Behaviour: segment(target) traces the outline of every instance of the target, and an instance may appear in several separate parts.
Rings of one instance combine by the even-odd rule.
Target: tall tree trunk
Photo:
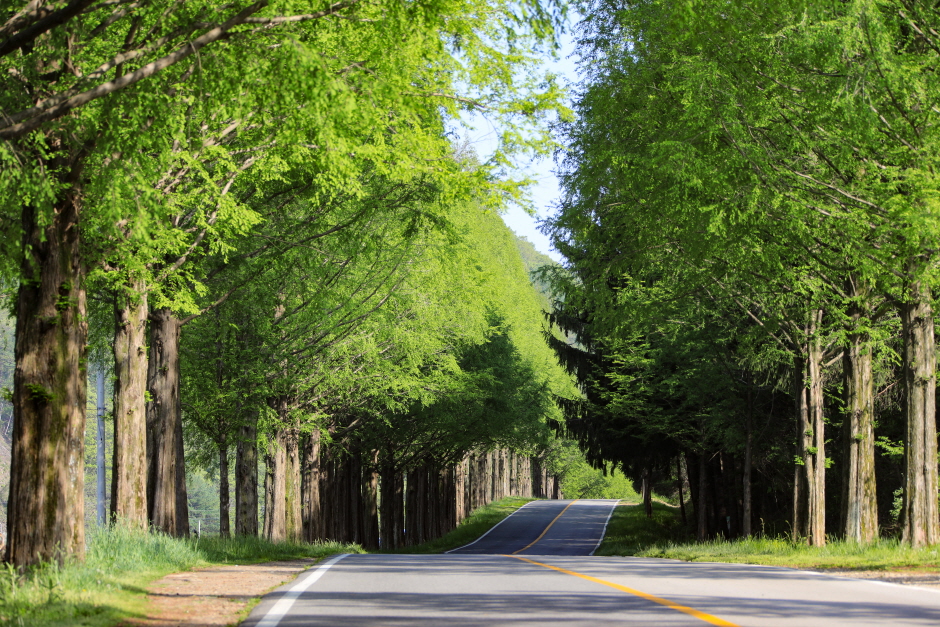
[[[807,474],[807,482],[810,487],[810,495],[808,537],[809,543],[813,546],[824,546],[826,542],[825,529],[825,452],[823,380],[821,371],[822,351],[819,339],[814,335],[821,323],[822,311],[814,313],[813,333],[809,338],[807,361],[807,387],[811,425],[812,449],[808,450],[807,460],[812,463],[812,472]]]
[[[283,429],[278,429],[274,437],[269,443],[265,459],[266,463],[264,521],[264,529],[263,534],[265,539],[276,542],[285,541],[287,537],[286,518],[286,461],[285,433]]]
[[[902,528],[902,540],[916,547],[937,543],[940,539],[940,525],[937,500],[938,482],[935,396],[936,380],[936,362],[934,325],[929,288],[916,281],[909,286],[909,301],[900,305],[903,339],[903,370],[905,393],[906,434],[904,456],[905,479],[903,497]]]
[[[248,414],[246,422],[239,428],[239,436],[236,448],[236,464],[235,475],[236,485],[235,498],[236,502],[235,525],[235,533],[239,536],[249,536],[253,537],[258,535],[258,464],[257,441],[257,412],[253,411]]]
[[[325,540],[331,539],[335,528],[334,521],[336,517],[332,506],[334,491],[334,452],[329,446],[325,447],[321,445],[319,459],[320,520],[321,538]]]
[[[681,455],[676,458],[678,495],[681,521],[684,527],[687,523],[687,516],[683,494],[682,456]]]
[[[843,358],[843,385],[845,397],[844,435],[845,449],[843,492],[843,516],[845,539],[867,544],[878,538],[878,516],[876,494],[874,440],[874,404],[871,344],[867,334],[854,333],[849,335]],[[857,324],[864,311],[860,305],[853,305],[849,311],[850,318]],[[861,297],[854,281],[850,280],[847,285],[854,295]]]
[[[745,450],[743,472],[742,511],[742,535],[749,538],[752,534],[751,524],[752,520],[752,487],[751,483],[752,461],[753,431],[753,385],[749,376],[747,392],[747,404],[745,418]]]
[[[303,539],[308,542],[313,542],[323,537],[321,510],[320,481],[320,432],[318,429],[311,432],[309,436],[304,439],[303,445],[301,486],[302,494],[302,519]]]
[[[146,529],[148,524],[147,497],[146,417],[147,409],[145,395],[147,383],[148,362],[146,344],[148,310],[146,288],[142,280],[130,280],[124,289],[115,294],[114,318],[115,322],[113,349],[115,375],[113,397],[114,442],[113,446],[111,515],[113,520],[138,528]]]
[[[379,549],[378,489],[379,491],[378,456],[378,451],[371,451],[368,466],[364,470],[362,491],[363,505],[362,512],[363,520],[362,525],[363,529],[362,542],[363,547],[367,549]]]
[[[349,542],[362,544],[363,530],[363,475],[361,453],[361,446],[357,444],[350,454],[348,461],[348,468],[346,489],[348,506],[347,527],[349,533],[347,537]]]
[[[382,464],[380,472],[380,490],[379,517],[380,545],[383,550],[387,550],[395,548],[393,537],[394,537],[394,527],[392,511],[393,477],[394,471],[392,466],[386,459]]]
[[[148,466],[147,487],[148,513],[151,524],[156,529],[173,536],[183,536],[188,534],[188,518],[181,509],[186,507],[186,491],[184,461],[181,457],[182,441],[182,431],[179,389],[179,347],[180,321],[167,307],[150,313],[150,353],[148,384],[151,397],[147,413],[147,446]]]
[[[707,493],[707,454],[703,451],[698,454],[698,485],[696,505],[697,529],[697,540],[701,542],[705,541],[708,536],[707,507],[708,506]]]
[[[644,511],[647,518],[652,518],[653,514],[651,495],[652,492],[651,487],[652,478],[650,469],[647,465],[642,472],[642,494]]]
[[[84,283],[86,274],[81,255],[79,219],[81,196],[74,187],[55,204],[47,226],[36,206],[23,207],[23,245],[22,278],[16,299],[15,367],[12,399],[14,418],[6,552],[4,560],[17,566],[73,556],[80,559],[84,556],[84,445],[86,394],[87,322]],[[75,185],[80,178],[80,167],[74,163],[64,182]]]
[[[382,466],[381,479],[381,501],[380,505],[381,543],[383,549],[393,549],[403,547],[404,535],[404,502],[402,474],[396,470],[391,462],[393,456],[389,453]]]
[[[822,312],[818,310],[812,312],[810,320],[805,329],[805,342],[802,355],[796,357],[794,365],[798,431],[797,436],[798,454],[803,466],[798,468],[794,483],[794,534],[796,538],[805,538],[812,546],[822,546],[826,543],[825,530],[825,443],[821,363],[822,351],[817,333],[822,320]]]
[[[299,431],[295,426],[285,430],[285,523],[287,539],[293,542],[299,542],[302,538],[301,491],[301,472],[299,442]]]
[[[183,434],[180,408],[176,414],[181,417],[176,423],[175,433],[176,459],[175,467],[177,488],[176,493],[176,537],[188,537],[190,533],[188,498],[188,492],[186,482],[186,477]]]
[[[97,421],[96,440],[96,496],[97,506],[96,519],[99,526],[107,525],[106,502],[106,486],[105,415],[106,411],[105,406],[104,391],[105,387],[104,380],[104,366],[98,365],[96,376],[96,399],[97,403],[96,414]]]
[[[231,537],[230,522],[229,476],[228,451],[228,442],[222,442],[218,444],[220,466],[219,471],[220,484],[219,488],[220,504],[220,537],[227,538]]]

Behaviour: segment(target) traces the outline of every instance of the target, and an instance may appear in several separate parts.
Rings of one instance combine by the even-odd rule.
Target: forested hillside
[[[570,264],[550,275],[558,297],[552,323],[577,337],[577,344],[555,342],[556,350],[584,393],[567,399],[560,432],[578,440],[595,465],[614,464],[645,485],[689,483],[699,538],[777,533],[823,546],[829,536],[864,543],[889,534],[915,546],[938,543],[935,312],[940,216],[937,205],[939,12],[935,5],[894,0],[831,2],[735,2],[716,7],[700,1],[650,0],[622,6],[586,1],[576,35],[583,80],[578,89],[575,120],[561,126],[562,207],[545,228]]]

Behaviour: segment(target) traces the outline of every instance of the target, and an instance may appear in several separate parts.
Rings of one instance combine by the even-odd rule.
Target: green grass
[[[33,569],[27,574],[20,574],[10,567],[0,570],[0,625],[41,627],[74,626],[103,627],[115,625],[125,618],[146,616],[146,586],[163,575],[218,563],[250,563],[307,557],[320,558],[338,552],[361,552],[360,547],[334,543],[316,544],[277,544],[255,538],[223,540],[217,538],[181,539],[121,528],[90,530],[85,561],[67,563],[62,566],[47,564]]]
[[[606,535],[594,555],[623,556],[636,555],[650,547],[665,543],[682,541],[688,539],[688,533],[681,525],[678,508],[654,501],[652,518],[646,518],[642,504],[632,505],[621,504],[616,507],[608,523]]]
[[[0,624],[21,627],[56,627],[63,626],[111,627],[126,619],[146,616],[146,586],[167,574],[215,564],[246,564],[302,558],[320,558],[337,553],[363,553],[361,546],[336,543],[273,543],[260,538],[223,539],[216,537],[180,539],[118,527],[113,529],[91,528],[87,540],[85,562],[69,562],[62,566],[47,563],[24,575],[11,568],[0,568]],[[412,553],[439,553],[471,542],[531,499],[510,497],[478,509],[455,530],[443,538],[401,551]]]
[[[617,555],[677,559],[687,561],[727,562],[784,566],[805,569],[824,569],[831,568],[865,570],[911,569],[918,570],[938,570],[940,566],[940,545],[916,549],[903,545],[899,541],[886,539],[867,545],[831,539],[825,547],[812,547],[783,538],[758,538],[730,540],[715,540],[699,543],[692,541],[690,534],[680,523],[678,508],[654,502],[654,516],[652,520],[646,518],[640,505],[617,507],[609,523],[607,533],[595,555]]]
[[[337,542],[301,543],[280,542],[276,543],[257,537],[245,537],[226,539],[215,537],[205,537],[195,541],[198,550],[205,560],[211,563],[228,564],[248,564],[304,558],[314,558],[319,559],[336,553],[363,553],[365,552],[358,544],[345,544]]]
[[[727,541],[718,540],[701,543],[664,543],[651,546],[635,554],[639,556],[671,558],[691,561],[728,562],[785,566],[806,569],[823,569],[832,568],[866,570],[914,569],[925,570],[937,570],[940,563],[940,545],[916,549],[902,544],[897,540],[884,539],[869,545],[865,545],[839,540],[830,540],[825,547],[811,547],[782,538],[753,538]]]
[[[507,497],[476,510],[467,518],[459,524],[457,528],[440,538],[423,544],[386,552],[393,553],[422,554],[442,553],[469,543],[481,536],[506,517],[527,503],[537,499],[517,497]]]

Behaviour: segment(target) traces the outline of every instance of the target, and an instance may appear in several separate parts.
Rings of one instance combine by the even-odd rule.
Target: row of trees
[[[339,268],[308,254],[285,258],[283,266],[260,262],[271,271],[272,284],[257,280],[188,328],[182,342],[182,401],[192,453],[220,476],[222,535],[229,535],[229,456],[234,451],[234,532],[242,534],[259,533],[257,467],[263,464],[265,481],[262,534],[271,540],[328,539],[359,542],[368,547],[409,545],[450,529],[474,508],[512,492],[527,495],[554,492],[542,460],[550,442],[545,420],[558,412],[552,397],[570,385],[541,336],[541,306],[519,257],[513,236],[497,215],[458,205],[448,218],[449,233],[429,230],[408,240],[416,248],[397,271],[385,258],[395,247],[385,243],[351,257]],[[342,239],[324,238],[317,247],[325,258],[340,257]],[[329,275],[330,289],[320,287],[315,277],[321,271]],[[375,266],[381,266],[380,282],[372,284]],[[359,248],[363,242],[353,236],[347,244]]]
[[[578,119],[560,127],[568,147],[560,163],[566,192],[558,215],[545,226],[571,265],[552,277],[560,296],[552,321],[578,338],[576,347],[556,342],[557,350],[581,384],[585,396],[566,402],[566,420],[557,426],[582,442],[596,465],[614,463],[636,479],[689,479],[700,538],[718,533],[751,535],[760,519],[822,546],[828,533],[867,543],[899,515],[896,528],[905,542],[920,545],[939,542],[933,293],[937,275],[938,75],[940,11],[934,4],[893,0],[734,2],[717,7],[694,0],[644,0],[623,6],[602,1],[585,3],[578,47],[584,78],[576,105]]]
[[[297,507],[296,490],[285,468],[297,463],[299,443],[344,443],[376,424],[395,446],[378,446],[377,434],[349,451],[384,451],[385,462],[402,469],[432,459],[454,461],[482,442],[468,435],[458,443],[444,441],[462,433],[454,411],[461,399],[483,397],[501,384],[488,359],[501,349],[516,356],[506,374],[532,380],[513,395],[545,394],[547,384],[505,303],[487,290],[494,265],[460,266],[457,251],[478,245],[482,214],[519,199],[522,187],[502,176],[515,154],[549,147],[540,123],[547,112],[561,110],[555,84],[528,72],[532,60],[520,51],[551,46],[558,7],[533,3],[429,1],[406,3],[377,1],[220,3],[32,1],[0,9],[0,271],[16,322],[15,371],[11,400],[15,412],[6,561],[18,566],[83,554],[83,451],[88,364],[114,361],[111,519],[172,534],[187,534],[183,416],[215,449],[221,466],[236,447],[236,474],[250,485],[255,443],[268,466],[272,537],[278,536],[280,508]],[[464,109],[484,111],[505,130],[497,153],[485,164],[457,152],[446,125]],[[257,509],[249,488],[237,492],[236,508]],[[533,444],[523,429],[491,438]],[[456,310],[472,297],[479,306],[466,316]],[[530,426],[540,403],[519,424]]]

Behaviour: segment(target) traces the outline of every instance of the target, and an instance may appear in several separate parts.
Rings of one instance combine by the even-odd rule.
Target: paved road
[[[448,553],[453,554],[493,554],[558,555],[592,555],[603,537],[605,527],[617,500],[548,500],[530,502],[505,519],[477,541]]]
[[[783,568],[632,558],[590,557],[612,504],[602,501],[534,502],[510,517],[477,542],[445,555],[354,555],[333,557],[266,597],[245,621],[244,627],[379,626],[409,627],[499,625],[630,625],[685,626],[712,625],[795,626],[940,625],[940,592],[877,582],[847,579]],[[576,534],[581,520],[586,533]]]

